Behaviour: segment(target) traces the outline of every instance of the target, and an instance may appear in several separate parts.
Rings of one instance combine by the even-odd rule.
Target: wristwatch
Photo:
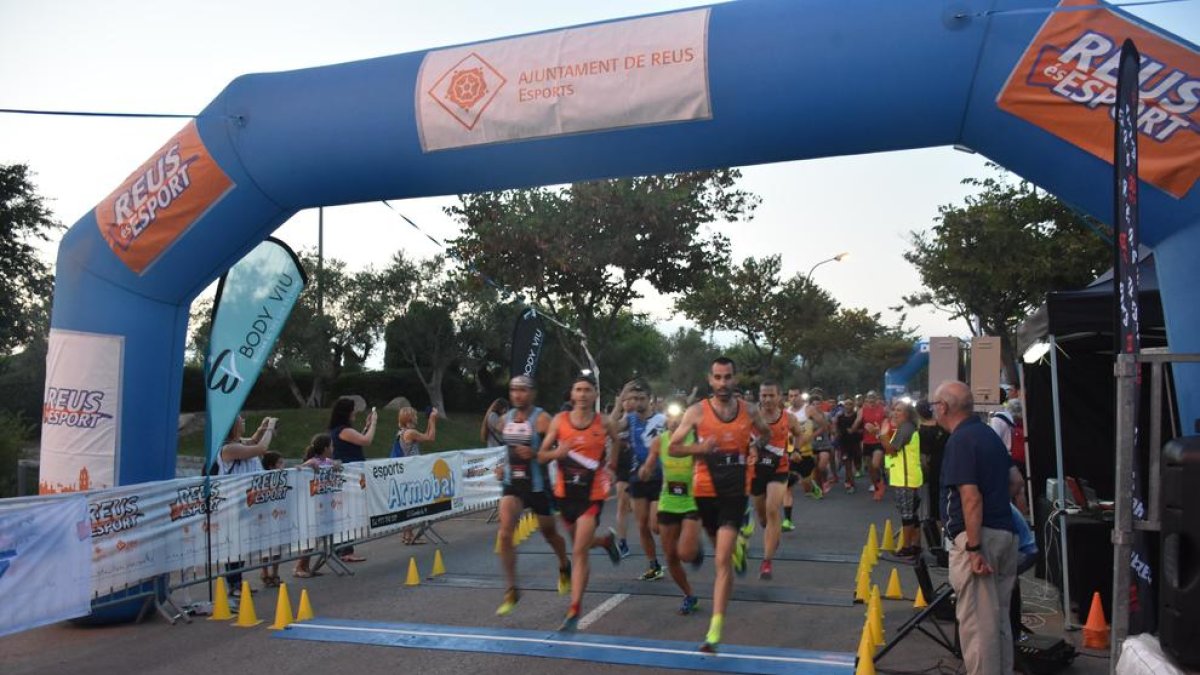
[[[983,545],[979,544],[973,545],[967,544],[964,549],[968,552],[980,552]]]

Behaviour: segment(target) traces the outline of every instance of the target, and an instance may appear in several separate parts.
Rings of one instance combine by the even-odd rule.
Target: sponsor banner
[[[208,545],[212,546],[215,560],[232,555],[235,549],[234,528],[229,525],[231,512],[236,513],[236,495],[231,477],[212,477],[207,488],[208,499],[205,498],[205,480],[195,478],[170,481],[162,487],[170,493],[168,497],[169,518],[173,528],[164,545],[164,560],[161,572],[176,571],[205,565],[208,561]]]
[[[423,151],[428,151],[627,127],[712,118],[707,53],[709,10],[703,9],[556,31],[429,52],[423,60],[416,84],[416,115]]]
[[[201,140],[194,122],[190,122],[96,207],[95,216],[101,234],[118,258],[139,276],[196,221],[234,187],[234,183],[215,162]]]
[[[238,499],[237,508],[233,510],[236,515],[236,529],[237,553],[243,556],[255,552],[282,547],[300,540],[299,496],[295,487],[300,478],[295,470],[275,470],[235,476],[228,484],[228,492],[232,499]]]
[[[463,510],[464,502],[460,491],[463,477],[461,453],[445,453],[366,463],[369,529],[372,534],[446,516]]]
[[[193,120],[186,126],[135,171],[96,207],[96,223],[104,240],[122,262],[135,273],[141,274],[191,226],[235,186],[203,145]]]
[[[0,636],[6,635],[64,620],[86,615],[90,612],[90,574],[88,500],[82,495],[73,495],[36,504],[9,505],[0,501],[0,603],[7,611],[0,611]]]
[[[361,497],[366,490],[350,480],[343,466],[332,466],[325,468],[298,469],[297,485],[301,493],[299,500],[300,516],[306,538],[324,537],[339,532],[348,532],[354,530],[359,521],[350,517],[346,502],[350,493],[355,493],[360,497],[359,502],[366,503]]]
[[[501,483],[496,477],[496,469],[504,464],[506,457],[506,450],[501,448],[478,450],[466,450],[459,453],[462,457],[462,481],[460,491],[463,498],[463,507],[466,512],[495,505],[501,495]]]
[[[206,363],[207,467],[211,464],[255,382],[307,281],[298,259],[288,246],[277,239],[268,239],[256,247],[222,276],[214,305]]]
[[[119,440],[121,383],[124,338],[119,336],[76,332],[50,329],[42,422],[39,492],[43,494],[86,491],[111,487],[116,483],[116,454]]]
[[[534,308],[526,308],[517,319],[514,328],[510,368],[511,376],[525,375],[535,379],[540,358],[540,354],[546,338],[543,320]]]
[[[1177,198],[1183,198],[1200,174],[1200,52],[1105,9],[1054,12],[1050,15],[1010,75],[997,100],[998,107],[1045,130],[1108,162],[1114,155],[1112,124],[1121,46],[1125,39],[1133,39],[1142,54],[1138,76],[1140,93],[1136,124],[1141,143],[1140,178]],[[1093,0],[1062,0],[1060,8],[1095,4]]]
[[[174,536],[176,527],[170,518],[170,503],[174,494],[169,483],[148,483],[88,493],[88,506],[91,530],[91,558],[92,562],[91,589],[94,594],[101,595],[133,585],[167,570],[166,557],[167,543]]]

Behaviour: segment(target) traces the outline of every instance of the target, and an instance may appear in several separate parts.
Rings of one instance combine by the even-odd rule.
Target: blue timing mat
[[[730,673],[784,673],[804,675],[847,675],[854,672],[855,656],[848,653],[724,645],[718,654],[703,654],[696,651],[697,643],[640,639],[627,637],[490,628],[323,619],[313,622],[294,624],[274,635],[283,639],[349,643],[406,648],[502,654],[674,669]]]

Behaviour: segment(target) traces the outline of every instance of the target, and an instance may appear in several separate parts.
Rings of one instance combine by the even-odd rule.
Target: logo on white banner
[[[708,10],[696,10],[577,28],[429,52],[424,58],[417,81],[416,112],[422,147],[426,151],[669,122],[710,119],[712,115],[708,83],[707,44]]]

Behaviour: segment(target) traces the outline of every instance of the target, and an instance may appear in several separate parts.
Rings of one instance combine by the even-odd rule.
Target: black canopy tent
[[[1111,269],[1083,289],[1048,293],[1045,303],[1018,328],[1019,353],[1024,354],[1040,343],[1050,347],[1035,363],[1022,363],[1029,478],[1033,493],[1034,523],[1039,526],[1039,546],[1046,552],[1047,547],[1059,547],[1059,570],[1065,570],[1061,582],[1068,623],[1071,600],[1085,613],[1093,591],[1100,590],[1106,613],[1111,610],[1111,566],[1092,559],[1088,565],[1069,566],[1067,552],[1082,553],[1080,562],[1096,553],[1112,558],[1106,535],[1098,552],[1080,542],[1067,542],[1065,529],[1055,539],[1042,535],[1052,507],[1049,500],[1042,500],[1048,478],[1076,477],[1086,479],[1101,499],[1114,499],[1115,458],[1114,295]],[[1141,255],[1139,306],[1143,349],[1167,346],[1164,317],[1159,294],[1153,253],[1146,251]],[[1142,386],[1141,429],[1149,428],[1149,386]],[[1066,527],[1066,521],[1058,519],[1056,527]],[[1164,406],[1164,415],[1170,415],[1169,406]],[[1141,435],[1144,446],[1149,434]],[[1057,439],[1056,423],[1062,431]],[[1086,574],[1076,575],[1082,566]]]

